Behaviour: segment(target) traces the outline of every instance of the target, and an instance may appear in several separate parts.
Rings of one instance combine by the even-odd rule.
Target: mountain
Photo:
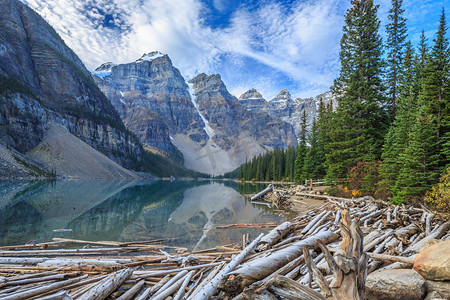
[[[43,141],[42,141],[28,153],[28,157],[43,163],[58,175],[73,179],[133,179],[137,180],[141,178],[132,172],[122,167],[101,153],[80,140],[60,125],[50,124],[49,128]]]
[[[95,70],[94,79],[100,88],[105,94],[119,113],[125,123],[134,125],[128,128],[137,136],[144,145],[158,150],[177,160],[182,160],[180,153],[170,141],[169,135],[179,133],[187,136],[192,140],[202,145],[206,144],[207,134],[203,129],[205,125],[196,110],[192,102],[188,91],[188,87],[178,69],[174,68],[169,57],[158,52],[152,52],[144,55],[139,59],[132,63],[116,65],[109,63],[104,64]],[[149,130],[142,128],[151,115],[151,128],[157,129],[149,139]],[[138,121],[140,128],[136,127]]]
[[[128,168],[135,166],[143,159],[143,148],[125,127],[119,115],[111,103],[97,87],[89,72],[80,60],[48,23],[26,5],[16,0],[5,0],[0,2],[0,142],[22,153],[26,153],[41,143],[50,128],[50,124],[56,124],[63,127],[79,139],[121,165]]]
[[[257,112],[266,112],[273,117],[278,118],[293,125],[297,135],[301,128],[300,122],[303,112],[305,112],[307,117],[307,124],[311,125],[314,119],[317,114],[320,101],[322,99],[325,105],[332,103],[335,107],[337,103],[331,92],[327,92],[314,97],[306,98],[305,99],[297,98],[293,99],[289,92],[284,88],[277,96],[270,101],[266,101],[259,92],[254,89],[250,89],[239,97],[239,101],[248,111]]]
[[[286,147],[297,143],[292,125],[272,117],[266,112],[247,112],[237,99],[228,92],[219,75],[211,75],[201,74],[194,78],[187,84],[178,69],[174,67],[168,55],[157,52],[151,52],[131,63],[116,65],[110,62],[103,64],[93,72],[93,78],[118,111],[128,129],[134,133],[145,146],[166,154],[175,159],[183,159],[186,167],[211,174],[220,174],[233,170],[248,159],[269,149]]]

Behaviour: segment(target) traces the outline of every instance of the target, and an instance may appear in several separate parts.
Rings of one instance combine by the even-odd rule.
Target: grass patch
[[[28,162],[22,159],[18,156],[13,154],[14,159],[19,163],[25,167],[27,168],[27,169],[31,174],[32,175],[38,177],[40,176],[50,178],[56,178],[56,172],[48,172],[44,170],[43,170],[35,165]]]

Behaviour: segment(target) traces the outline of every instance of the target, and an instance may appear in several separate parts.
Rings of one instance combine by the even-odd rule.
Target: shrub
[[[381,180],[380,173],[379,174],[380,161],[368,161],[364,159],[351,168],[348,173],[348,188],[353,191],[360,191],[362,195],[368,195],[375,196],[377,190],[378,184]]]
[[[436,209],[442,212],[446,213],[450,213],[450,166],[442,176],[439,183],[432,187],[431,191],[427,191],[424,200],[426,202]]]

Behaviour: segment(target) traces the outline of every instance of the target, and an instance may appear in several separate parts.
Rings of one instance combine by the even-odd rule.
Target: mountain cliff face
[[[250,89],[239,97],[239,101],[248,111],[260,112],[264,111],[273,117],[278,118],[293,125],[296,134],[298,134],[301,128],[300,123],[304,111],[307,117],[307,124],[311,125],[317,113],[321,98],[325,105],[332,103],[335,107],[336,101],[330,92],[318,95],[319,96],[303,99],[299,98],[293,99],[289,92],[285,88],[273,99],[267,102],[261,95],[261,94],[254,89]]]
[[[195,101],[200,112],[205,118],[215,134],[211,137],[213,141],[223,149],[228,150],[235,146],[240,137],[245,136],[249,136],[262,146],[273,148],[284,148],[288,146],[296,144],[294,131],[291,125],[276,118],[270,117],[268,113],[253,111],[249,113],[239,102],[237,99],[228,92],[219,74],[207,76],[206,74],[200,74],[188,82],[193,83],[193,88],[195,92]]]
[[[192,140],[202,145],[206,144],[207,134],[203,129],[205,125],[202,120],[192,102],[188,91],[188,87],[178,69],[174,68],[169,57],[158,52],[151,52],[132,63],[116,65],[109,63],[104,64],[94,71],[94,79],[100,88],[110,100],[121,116],[125,123],[132,126],[128,128],[146,145],[167,154],[173,158],[181,159],[180,154],[169,140],[169,134],[182,134],[188,136]],[[151,114],[151,127],[157,131],[151,134],[150,128],[144,129],[144,124]],[[147,113],[142,113],[144,108]]]
[[[0,2],[0,141],[23,153],[30,150],[41,142],[52,122],[63,126],[80,139],[124,166],[131,167],[142,154],[139,142],[130,136],[122,122],[118,113],[98,88],[83,64],[57,34],[39,15],[18,0],[5,0]]]
[[[236,98],[229,93],[219,75],[211,75],[201,74],[190,81],[190,87],[186,83],[178,70],[173,66],[169,56],[157,52],[151,52],[132,63],[116,65],[112,63],[105,63],[95,70],[93,77],[100,88],[107,96],[122,118],[128,129],[138,136],[141,142],[150,147],[174,157],[181,152],[186,166],[192,169],[213,174],[220,174],[234,169],[246,160],[269,149],[285,147],[296,143],[295,136],[291,125],[271,117],[265,112],[253,112],[249,114]]]

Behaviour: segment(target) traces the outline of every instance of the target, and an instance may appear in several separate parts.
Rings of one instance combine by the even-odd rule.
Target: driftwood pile
[[[129,243],[107,242],[93,242],[74,240],[59,240],[43,244],[0,247],[0,299],[209,299],[363,299],[366,275],[380,268],[400,268],[411,267],[415,256],[423,244],[431,238],[445,240],[450,239],[450,223],[438,218],[426,209],[403,206],[396,207],[369,197],[364,197],[355,200],[330,198],[320,207],[303,213],[290,222],[286,222],[248,242],[242,251],[237,245],[227,245],[190,253],[185,248],[169,247],[150,241]],[[89,244],[90,248],[56,249],[68,243]]]

